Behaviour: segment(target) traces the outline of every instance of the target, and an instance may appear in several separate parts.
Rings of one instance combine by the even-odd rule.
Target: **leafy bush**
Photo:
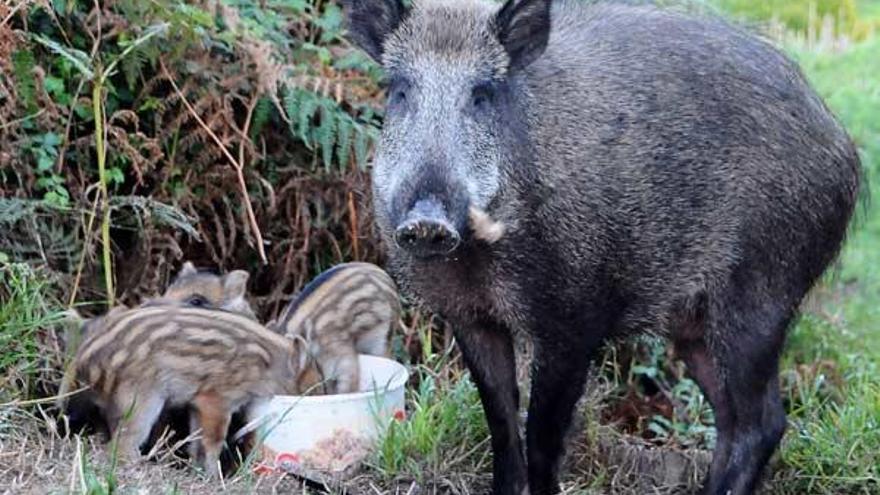
[[[377,259],[369,228],[366,163],[381,117],[377,110],[379,72],[371,62],[341,39],[342,13],[336,2],[319,0],[257,1],[110,0],[106,2],[72,1],[25,4],[14,11],[0,5],[0,56],[0,94],[0,162],[0,211],[15,212],[23,199],[39,199],[28,205],[38,216],[0,215],[0,228],[11,233],[0,241],[0,248],[20,260],[40,259],[66,281],[82,280],[80,300],[109,299],[115,294],[128,303],[155,292],[168,279],[171,262],[189,257],[201,265],[252,269],[258,305],[267,313],[277,311],[287,296],[320,269],[344,259]],[[32,245],[59,255],[35,257]]]

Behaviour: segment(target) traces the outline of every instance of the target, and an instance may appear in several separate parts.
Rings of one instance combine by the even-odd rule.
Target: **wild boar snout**
[[[417,257],[424,258],[448,254],[455,250],[461,242],[461,237],[458,231],[448,217],[443,204],[435,198],[430,198],[417,201],[401,222],[396,228],[394,234],[394,240],[397,245]]]

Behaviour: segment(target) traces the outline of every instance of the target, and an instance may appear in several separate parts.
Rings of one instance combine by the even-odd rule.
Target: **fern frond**
[[[299,97],[299,91],[288,87],[283,96],[283,109],[286,114],[286,119],[289,124],[289,130],[292,135],[297,136],[295,117],[297,114],[297,110],[300,106]]]
[[[298,136],[311,150],[312,148],[310,136],[310,131],[313,117],[319,105],[318,96],[310,92],[298,90],[300,94],[299,101],[299,107],[297,108]]]
[[[137,49],[133,51],[125,58],[120,61],[121,70],[125,78],[127,84],[129,88],[135,88],[139,86],[138,79],[147,63],[147,53],[143,50]]]
[[[337,158],[340,170],[344,171],[348,166],[352,144],[352,132],[355,124],[352,118],[347,113],[340,113],[337,123]]]
[[[316,131],[316,140],[321,149],[323,162],[325,171],[329,172],[332,164],[334,148],[336,141],[336,120],[335,103],[331,100],[324,98],[320,107],[320,124]]]
[[[39,35],[32,34],[31,38],[57,54],[71,62],[76,69],[88,80],[94,78],[94,71],[91,65],[91,61],[88,54],[78,49],[66,47],[55,41]]]
[[[270,114],[273,107],[270,99],[266,97],[261,97],[256,106],[253,113],[250,130],[250,138],[253,140],[256,136],[260,134],[263,128],[269,120]]]
[[[184,232],[196,241],[201,239],[196,227],[198,220],[190,217],[174,206],[143,196],[127,195],[129,196],[115,196],[110,199],[110,207],[111,211],[128,208],[134,213],[137,221],[142,224],[147,217],[153,220],[156,225],[165,225]]]
[[[371,143],[371,136],[367,127],[363,126],[355,126],[356,134],[354,144],[356,160],[360,169],[365,169],[369,147]]]
[[[15,52],[12,58],[14,75],[18,94],[22,102],[28,113],[33,113],[37,111],[36,89],[35,80],[33,73],[35,66],[34,56],[28,49],[24,48]]]

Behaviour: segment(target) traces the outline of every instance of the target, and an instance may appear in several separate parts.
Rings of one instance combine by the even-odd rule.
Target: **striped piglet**
[[[183,306],[160,305],[149,307],[115,310],[88,325],[84,340],[73,361],[78,383],[90,386],[90,397],[103,413],[111,432],[118,434],[118,450],[125,459],[138,459],[140,445],[146,441],[152,427],[165,407],[189,406],[191,410],[191,431],[201,428],[201,442],[190,444],[191,457],[199,462],[209,475],[218,475],[218,459],[232,413],[242,409],[249,421],[256,405],[276,394],[298,394],[314,385],[303,381],[307,355],[301,341],[280,336],[248,318],[236,313]]]
[[[358,361],[357,357],[359,353],[383,356],[388,355],[388,341],[390,332],[399,319],[400,307],[398,292],[394,283],[387,273],[375,265],[359,262],[352,262],[338,265],[324,272],[306,286],[300,294],[286,307],[277,320],[269,323],[267,327],[291,338],[303,338],[308,344],[308,352],[314,359],[324,379],[326,393],[346,393],[356,391],[359,384]]]

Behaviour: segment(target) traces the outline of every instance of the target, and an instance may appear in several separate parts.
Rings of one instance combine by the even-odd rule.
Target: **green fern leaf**
[[[344,112],[340,112],[339,118],[337,120],[337,157],[340,171],[344,171],[348,166],[352,142],[352,132],[355,124],[352,118]]]
[[[313,149],[310,137],[311,133],[313,117],[319,106],[318,97],[313,93],[301,90],[298,90],[300,94],[299,97],[299,106],[297,109],[298,130],[297,135],[306,145],[309,149]]]
[[[37,111],[36,90],[35,79],[33,73],[35,63],[33,54],[28,49],[22,49],[15,52],[12,57],[14,74],[17,87],[17,91],[28,113],[34,113]]]
[[[143,68],[147,63],[147,56],[144,50],[135,49],[125,58],[120,61],[121,69],[129,89],[134,91],[138,86],[138,79],[142,72]]]
[[[262,130],[269,120],[270,114],[272,107],[270,99],[266,97],[261,97],[256,106],[253,113],[250,131],[250,138],[253,139],[262,132]]]
[[[354,144],[355,150],[355,155],[358,167],[362,170],[366,169],[367,156],[369,148],[370,142],[369,130],[365,126],[359,125],[355,127],[356,132],[356,136]]]
[[[284,95],[283,102],[284,111],[286,112],[289,123],[289,129],[292,136],[297,136],[295,117],[298,113],[298,109],[300,105],[300,91],[295,89],[288,89]]]
[[[82,51],[74,48],[70,48],[63,46],[57,42],[39,35],[32,34],[31,38],[44,46],[58,55],[70,61],[73,65],[86,79],[91,80],[95,76],[89,55]]]
[[[336,121],[335,102],[328,99],[323,99],[320,109],[320,124],[316,131],[316,140],[321,148],[323,162],[325,171],[329,172],[332,163],[334,147],[336,140]]]

